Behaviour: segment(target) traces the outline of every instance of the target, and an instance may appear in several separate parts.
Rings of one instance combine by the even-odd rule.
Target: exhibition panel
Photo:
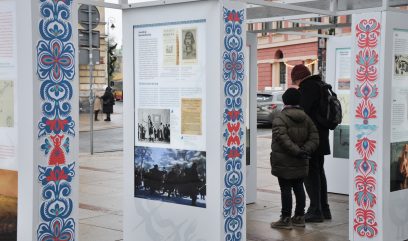
[[[18,105],[17,90],[18,86],[17,79],[17,51],[16,42],[17,34],[16,3],[13,1],[0,1],[0,61],[0,240],[17,240],[17,232],[18,172],[17,146],[18,124],[17,111]]]
[[[144,240],[191,240],[195,239],[212,240],[219,240],[245,237],[244,154],[245,127],[243,123],[244,119],[244,55],[245,45],[244,12],[242,4],[219,1],[200,1],[169,4],[158,6],[146,4],[139,8],[128,9],[124,10],[124,45],[133,47],[133,51],[124,53],[125,95],[130,97],[125,100],[125,109],[134,111],[124,113],[125,141],[125,196],[124,239],[129,240],[136,235]],[[238,6],[242,7],[238,10],[234,9]]]
[[[350,83],[351,79],[351,36],[343,36],[341,37],[335,37],[327,39],[327,47],[326,82],[330,84],[337,95],[342,107],[343,117],[342,123],[334,131],[330,132],[330,141],[332,149],[332,155],[326,156],[325,169],[328,186],[328,191],[334,193],[349,194],[349,175],[350,177],[349,164],[350,138],[350,120],[351,116],[350,109],[350,100],[352,91]],[[343,180],[341,182],[337,180]]]

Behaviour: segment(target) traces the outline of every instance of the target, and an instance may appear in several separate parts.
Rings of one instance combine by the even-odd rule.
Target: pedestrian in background
[[[305,212],[306,198],[303,184],[304,178],[308,175],[310,154],[316,150],[319,144],[319,139],[318,132],[312,121],[303,110],[299,107],[300,97],[300,92],[294,88],[289,88],[282,96],[284,107],[282,111],[277,115],[272,124],[272,151],[270,155],[270,159],[272,170],[272,175],[277,176],[281,192],[281,197],[282,207],[280,220],[271,223],[271,228],[275,228],[292,229],[292,226],[305,227]],[[292,188],[296,198],[296,206],[294,215],[291,219],[292,211]]]
[[[108,86],[105,91],[104,95],[100,98],[103,100],[103,113],[107,114],[106,115],[106,119],[103,121],[111,121],[110,116],[113,112],[113,105],[115,104],[115,100],[113,95],[111,87]]]
[[[102,109],[102,104],[101,97],[98,93],[95,95],[94,106],[94,119],[95,121],[99,121],[98,116],[99,113]]]
[[[329,129],[318,122],[319,116],[319,109],[321,98],[321,92],[322,80],[319,75],[312,75],[309,69],[301,63],[292,69],[291,75],[293,83],[298,86],[301,94],[300,106],[304,109],[305,113],[312,119],[318,130],[320,143],[318,149],[312,153],[309,165],[309,174],[305,181],[306,190],[310,199],[310,206],[306,214],[306,222],[323,222],[323,219],[330,219],[332,218],[328,202],[327,186],[327,182],[324,169],[324,155],[330,155]]]

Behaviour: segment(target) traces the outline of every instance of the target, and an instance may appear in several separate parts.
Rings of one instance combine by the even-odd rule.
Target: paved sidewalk
[[[81,153],[79,159],[80,192],[79,229],[79,241],[114,241],[123,240],[123,231],[122,227],[123,219],[123,151],[98,153],[93,155]],[[247,205],[247,241],[348,241],[348,196],[329,194],[329,200],[333,216],[333,220],[317,224],[307,224],[306,228],[298,228],[290,231],[270,229],[270,221],[276,221],[279,217],[281,208],[279,186],[276,178],[270,174],[269,157],[271,138],[267,135],[259,135],[258,140],[258,162],[257,167],[258,175],[257,179],[258,185],[257,192],[258,196],[256,204]],[[95,130],[104,130],[111,129],[115,134],[116,142],[123,143],[121,132],[112,129],[122,130],[122,124],[122,103],[117,102],[110,122],[99,121],[95,123]],[[86,131],[89,131],[89,114],[80,114],[80,131],[83,135],[87,135]]]
[[[79,224],[80,232],[79,241],[111,241],[122,240],[123,236],[122,225],[123,182],[122,157],[122,152],[98,153],[92,156],[88,154],[80,154],[79,168],[80,176],[80,203]],[[280,214],[280,195],[276,177],[270,176],[269,162],[268,158],[269,152],[270,139],[264,138],[258,138],[258,199],[256,203],[247,206],[247,240],[252,241],[348,241],[348,196],[330,194],[329,199],[333,216],[333,220],[317,224],[308,224],[305,229],[300,228],[289,231],[283,230],[275,230],[270,228],[270,222],[278,219]]]
[[[114,107],[114,112],[111,116],[111,121],[109,122],[104,121],[105,117],[106,119],[106,114],[100,113],[99,113],[98,117],[99,121],[95,121],[93,122],[94,128],[95,131],[99,130],[103,130],[117,128],[122,128],[123,126],[123,102],[120,102],[116,101]],[[90,114],[88,113],[80,113],[80,121],[79,126],[80,132],[90,131]]]
[[[306,224],[306,228],[298,228],[291,230],[279,230],[270,228],[270,222],[275,221],[279,219],[281,209],[280,192],[277,178],[270,174],[269,154],[271,138],[258,137],[258,160],[257,167],[258,175],[257,202],[247,206],[247,240],[250,241],[348,241],[348,196],[344,195],[329,194],[329,202],[334,220],[326,221],[324,223]]]
[[[122,240],[123,234],[122,228],[123,218],[123,185],[122,152],[110,152],[91,155],[89,154],[80,154],[79,167],[80,188],[79,203],[79,241],[113,241]]]

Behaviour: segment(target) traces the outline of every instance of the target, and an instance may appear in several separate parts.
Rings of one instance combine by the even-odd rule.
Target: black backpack
[[[337,94],[332,90],[332,86],[322,81],[318,81],[320,89],[320,96],[319,107],[317,111],[316,119],[320,125],[329,129],[334,130],[342,121],[342,117],[343,117],[341,104],[337,97]]]

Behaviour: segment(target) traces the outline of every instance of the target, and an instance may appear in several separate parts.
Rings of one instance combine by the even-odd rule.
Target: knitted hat
[[[286,90],[282,96],[283,103],[286,105],[299,105],[301,96],[300,91],[294,88],[290,88]]]
[[[299,64],[299,65],[294,66],[291,73],[291,77],[292,81],[295,81],[303,79],[311,75],[311,73],[309,69],[304,65],[303,64]]]

